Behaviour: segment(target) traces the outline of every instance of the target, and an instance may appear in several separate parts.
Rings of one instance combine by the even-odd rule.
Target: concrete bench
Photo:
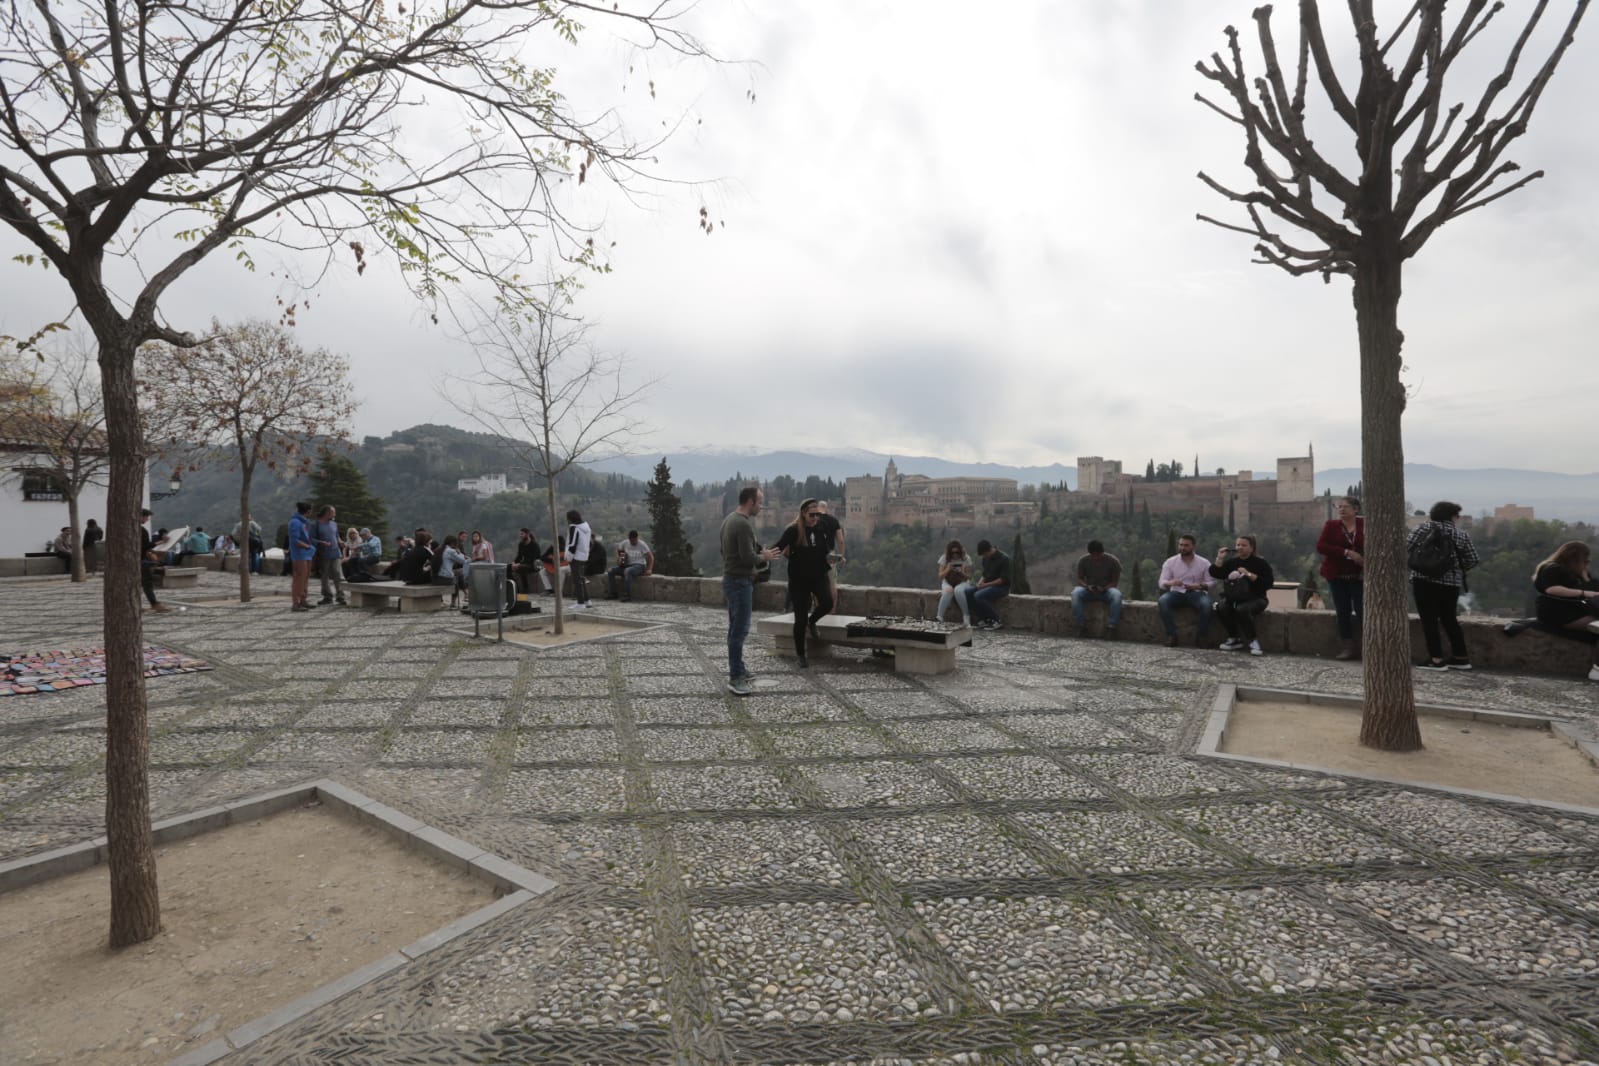
[[[397,610],[401,613],[414,613],[440,611],[445,608],[445,597],[451,586],[439,585],[408,585],[396,581],[392,582],[347,583],[346,587],[352,606],[386,608],[390,599],[396,600]]]
[[[951,673],[956,667],[956,648],[970,644],[973,634],[969,627],[958,625],[936,629],[907,625],[896,627],[898,619],[835,615],[824,616],[816,625],[820,640],[807,640],[807,657],[823,657],[829,654],[831,645],[893,650],[896,672],[923,674]],[[777,653],[785,655],[796,655],[793,637],[794,616],[790,613],[762,619],[757,622],[757,634],[773,637]]]
[[[199,577],[204,571],[204,567],[187,567],[159,566],[154,569],[155,585],[163,589],[196,588],[199,584]]]

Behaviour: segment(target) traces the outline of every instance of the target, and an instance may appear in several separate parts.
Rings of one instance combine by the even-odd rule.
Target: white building
[[[503,493],[512,491],[523,492],[527,491],[526,484],[508,484],[508,474],[501,473],[470,478],[458,479],[457,487],[459,491],[472,491],[478,499],[485,499]]]
[[[0,414],[0,557],[17,558],[27,553],[44,551],[62,527],[69,524],[69,508],[63,488],[49,473],[55,465],[27,436],[25,419],[7,419]],[[80,524],[92,517],[104,526],[108,487],[102,482],[83,486],[79,499]],[[141,498],[148,501],[148,484],[141,491]]]

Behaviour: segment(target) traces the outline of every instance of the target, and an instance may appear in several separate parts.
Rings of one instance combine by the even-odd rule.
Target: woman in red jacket
[[[1338,517],[1325,523],[1315,549],[1324,557],[1319,574],[1328,580],[1334,604],[1341,649],[1335,657],[1341,661],[1360,658],[1360,632],[1363,613],[1363,580],[1364,520],[1358,515],[1360,500],[1346,495],[1337,502]]]

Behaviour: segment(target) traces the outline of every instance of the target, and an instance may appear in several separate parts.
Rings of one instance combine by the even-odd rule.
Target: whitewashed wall
[[[0,457],[0,534],[0,557],[17,558],[28,552],[43,551],[62,527],[69,524],[67,503],[63,501],[27,501],[23,499],[21,469],[39,464],[39,458],[17,453],[7,453]],[[83,522],[92,517],[104,527],[107,491],[104,486],[90,484],[85,487],[80,496],[80,535]],[[144,499],[148,500],[146,484]]]

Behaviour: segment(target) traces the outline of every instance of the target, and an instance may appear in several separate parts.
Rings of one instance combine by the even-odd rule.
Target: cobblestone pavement
[[[1306,773],[1231,765],[1191,755],[1218,681],[1354,692],[1359,669],[1328,662],[985,633],[949,677],[900,677],[868,657],[823,660],[802,673],[751,643],[758,693],[742,701],[723,692],[725,615],[711,607],[599,604],[606,611],[671,625],[555,652],[471,642],[449,634],[460,616],[378,614],[330,606],[301,616],[274,599],[147,617],[146,639],[213,661],[217,671],[151,682],[154,808],[163,816],[326,775],[555,879],[561,888],[249,1048],[251,1062],[854,1063],[950,1064],[1259,1063],[1599,1063],[1599,818]],[[103,694],[84,690],[0,701],[0,856],[11,857],[89,837],[100,830]],[[9,581],[0,600],[2,643],[18,650],[99,642],[99,586]],[[1417,678],[1423,699],[1522,710],[1558,710],[1599,723],[1599,692],[1579,680],[1478,673]],[[205,589],[167,602],[229,590],[234,578],[207,574]]]

